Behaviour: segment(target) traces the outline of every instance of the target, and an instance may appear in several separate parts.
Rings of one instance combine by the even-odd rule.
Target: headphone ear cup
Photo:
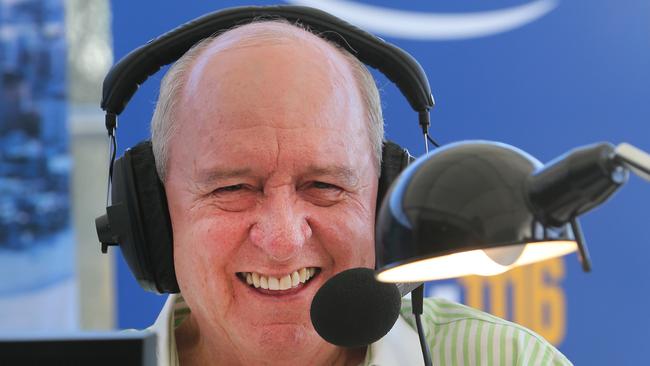
[[[382,148],[382,158],[381,171],[379,179],[376,212],[378,213],[384,198],[392,183],[396,180],[399,175],[415,158],[411,156],[408,150],[393,142],[389,141],[384,141]]]
[[[116,161],[114,175],[112,191],[112,202],[126,206],[127,220],[120,220],[128,227],[122,228],[116,228],[120,235],[120,246],[126,261],[135,277],[143,288],[150,291],[162,293],[178,293],[179,289],[176,278],[173,260],[173,240],[172,229],[164,187],[157,174],[152,148],[150,141],[143,141],[125,152],[124,156]]]

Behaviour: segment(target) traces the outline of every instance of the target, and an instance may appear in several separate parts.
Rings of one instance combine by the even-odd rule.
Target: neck
[[[180,364],[184,366],[189,365],[248,365],[252,364],[261,365],[317,365],[356,366],[362,362],[366,353],[366,347],[351,349],[341,348],[322,341],[320,345],[313,350],[301,349],[262,353],[258,352],[245,352],[228,337],[221,337],[215,332],[203,331],[196,319],[190,314],[175,331],[176,345]]]

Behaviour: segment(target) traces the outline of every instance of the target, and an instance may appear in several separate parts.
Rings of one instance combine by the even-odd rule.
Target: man
[[[190,365],[324,365],[393,364],[406,365],[422,363],[417,334],[402,318],[384,339],[368,348],[344,349],[324,342],[314,331],[308,314],[313,295],[329,278],[350,267],[374,267],[374,219],[383,130],[378,92],[368,71],[351,55],[299,27],[279,21],[262,21],[239,27],[199,43],[172,67],[162,82],[160,98],[152,122],[152,139],[158,172],[165,186],[173,228],[175,270],[182,296],[171,296],[154,327],[161,335],[159,354],[164,363]],[[435,364],[463,364],[469,360],[491,364],[566,364],[570,363],[543,339],[520,327],[460,305],[439,301],[426,304],[427,332]]]

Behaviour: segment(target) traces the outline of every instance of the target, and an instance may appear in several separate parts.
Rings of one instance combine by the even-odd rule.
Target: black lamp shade
[[[545,226],[534,217],[527,196],[527,181],[532,172],[541,167],[541,163],[523,151],[504,144],[484,141],[469,141],[448,145],[418,159],[406,169],[391,188],[378,216],[376,238],[378,278],[382,281],[381,273],[395,267],[431,258],[446,256],[462,252],[481,250],[497,264],[508,266],[520,257],[526,243],[563,243],[565,252],[575,250],[574,236],[569,224],[556,227]],[[438,278],[437,277],[412,279],[421,281]],[[401,282],[404,278],[393,281]]]

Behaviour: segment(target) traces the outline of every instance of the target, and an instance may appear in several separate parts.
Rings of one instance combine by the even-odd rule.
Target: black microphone
[[[396,284],[379,282],[375,279],[374,270],[366,268],[354,268],[342,272],[329,279],[318,291],[314,297],[311,307],[311,321],[318,334],[328,342],[338,346],[352,348],[366,346],[380,339],[390,331],[398,318],[401,305],[401,297],[416,288],[423,283]]]

